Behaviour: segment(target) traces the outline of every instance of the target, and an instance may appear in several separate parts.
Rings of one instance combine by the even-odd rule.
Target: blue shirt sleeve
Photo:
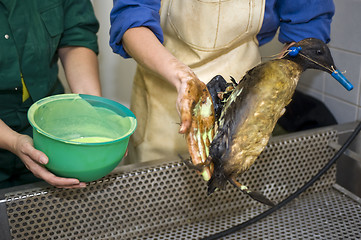
[[[260,45],[262,45],[273,39],[279,27],[279,41],[283,43],[288,43],[293,41],[297,42],[303,39],[312,37],[320,39],[327,43],[330,41],[330,28],[335,9],[334,4],[332,0],[316,0],[318,1],[310,0],[299,1],[281,0],[267,0],[264,19],[262,27],[257,37]]]
[[[279,42],[286,43],[294,41],[298,42],[303,39],[311,37],[317,38],[327,43],[330,41],[330,27],[333,15],[335,10],[333,0],[305,0],[301,1],[279,0],[266,0],[265,14],[262,27],[257,37],[260,46],[272,40],[279,28]],[[117,53],[126,58],[130,57],[125,51],[122,44],[122,39],[124,32],[130,28],[143,26],[148,27],[163,44],[163,33],[160,24],[160,18],[159,14],[160,6],[160,0],[113,0],[114,5],[110,15],[111,24],[110,33],[110,45],[115,53]]]
[[[147,27],[155,34],[159,41],[163,43],[163,34],[162,30],[160,26],[160,17],[159,13],[160,7],[160,0],[113,0],[113,8],[110,14],[111,27],[110,30],[110,45],[114,52],[126,58],[131,57],[126,53],[122,44],[122,38],[126,30],[131,28],[138,27],[142,26]]]

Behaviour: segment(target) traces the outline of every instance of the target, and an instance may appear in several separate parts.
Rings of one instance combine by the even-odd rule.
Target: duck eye
[[[323,53],[322,50],[316,50],[316,53],[317,55],[321,55]]]

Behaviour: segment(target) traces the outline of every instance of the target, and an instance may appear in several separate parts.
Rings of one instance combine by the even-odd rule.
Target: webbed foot
[[[267,205],[272,207],[275,206],[275,203],[262,194],[258,192],[252,191],[246,186],[239,183],[235,178],[231,178],[230,180],[229,178],[229,182],[241,191],[249,196],[253,199],[259,202]]]

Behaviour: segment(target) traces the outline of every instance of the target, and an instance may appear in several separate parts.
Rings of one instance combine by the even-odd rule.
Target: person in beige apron
[[[265,0],[259,0],[239,1],[235,0],[221,1],[200,1],[196,0],[180,1],[165,0],[161,2],[161,26],[164,32],[164,48],[148,28],[139,28],[129,29],[124,35],[123,40],[124,48],[140,64],[136,72],[131,102],[131,109],[136,115],[138,122],[138,127],[131,139],[128,157],[124,162],[129,163],[140,162],[170,157],[179,154],[187,153],[187,146],[184,136],[179,133],[180,125],[180,118],[176,108],[177,96],[181,95],[182,88],[181,81],[186,82],[187,76],[192,75],[190,68],[202,82],[206,83],[219,74],[228,80],[231,76],[238,80],[244,75],[246,71],[261,62],[256,36],[260,29],[263,21]],[[186,77],[173,77],[172,73],[185,76]],[[143,44],[148,50],[141,50]],[[155,45],[150,47],[150,43]]]
[[[138,1],[134,0],[114,0],[114,5],[110,15],[111,24],[110,33],[110,45],[114,52],[126,58],[133,57],[139,64],[135,78],[131,107],[139,122],[138,128],[132,139],[128,162],[137,162],[170,157],[187,152],[186,141],[200,142],[189,136],[211,139],[208,135],[194,135],[197,129],[208,134],[213,124],[204,124],[203,114],[207,112],[209,99],[205,85],[212,77],[219,74],[228,80],[230,75],[238,81],[247,70],[260,62],[258,47],[272,40],[279,30],[278,39],[281,43],[288,44],[307,38],[318,38],[326,43],[330,42],[330,27],[335,8],[332,0],[323,0],[313,1],[303,0],[297,1],[275,0],[156,0]],[[188,144],[193,163],[199,162],[195,153],[199,152],[203,161],[206,150],[202,145]]]

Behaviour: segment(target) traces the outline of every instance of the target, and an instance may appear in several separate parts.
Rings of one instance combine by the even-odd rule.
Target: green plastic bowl
[[[31,106],[28,112],[28,119],[33,128],[33,138],[35,148],[45,153],[49,157],[49,162],[44,166],[56,175],[61,177],[76,178],[83,182],[93,181],[103,177],[112,171],[119,163],[122,159],[126,151],[130,137],[136,129],[137,123],[135,116],[130,110],[121,104],[105,98],[95,96],[80,94],[61,94],[44,98],[38,101]]]

